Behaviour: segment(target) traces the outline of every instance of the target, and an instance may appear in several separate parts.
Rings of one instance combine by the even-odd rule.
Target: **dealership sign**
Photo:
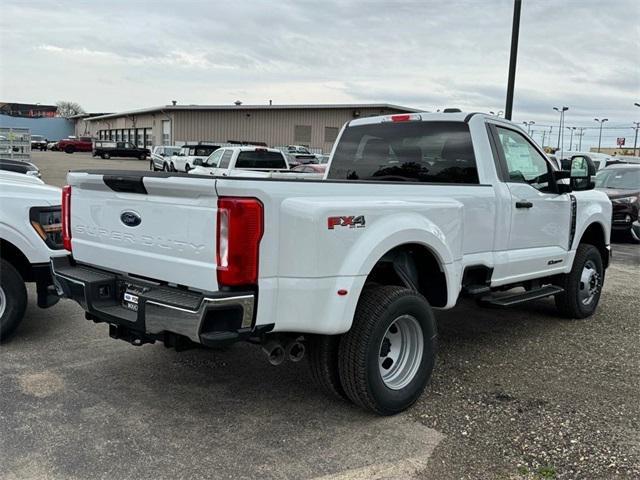
[[[625,138],[623,137],[618,137],[617,140],[617,145],[620,146],[624,146],[625,144]]]

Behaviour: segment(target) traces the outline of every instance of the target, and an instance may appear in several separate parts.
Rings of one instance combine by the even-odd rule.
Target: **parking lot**
[[[0,469],[3,478],[190,478],[329,478],[333,479],[408,478],[440,479],[635,478],[640,477],[640,246],[622,242],[613,244],[613,259],[596,316],[579,322],[558,319],[551,299],[508,310],[481,309],[469,301],[448,312],[437,312],[440,341],[439,362],[431,385],[416,405],[405,413],[389,418],[374,417],[351,405],[328,398],[313,388],[304,362],[272,367],[258,347],[244,343],[224,350],[197,349],[178,353],[159,344],[136,347],[109,338],[106,325],[86,321],[81,307],[66,299],[45,312],[36,308],[32,288],[26,318],[11,341],[0,347]],[[32,156],[47,183],[62,186],[67,170],[91,168],[149,169],[149,161],[93,159],[88,153],[37,152]]]

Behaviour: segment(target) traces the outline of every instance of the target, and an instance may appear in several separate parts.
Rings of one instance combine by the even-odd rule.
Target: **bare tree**
[[[60,101],[56,103],[57,107],[57,112],[58,116],[66,118],[79,114],[86,113],[84,109],[78,103],[70,101]]]

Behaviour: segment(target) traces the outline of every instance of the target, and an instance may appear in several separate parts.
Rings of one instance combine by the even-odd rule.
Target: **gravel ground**
[[[578,479],[640,478],[640,300],[640,248],[636,245],[615,244],[614,251],[623,252],[624,263],[615,262],[609,270],[599,308],[594,318],[578,321],[556,319],[553,301],[541,301],[509,312],[476,308],[472,303],[438,315],[441,343],[438,368],[430,389],[410,413],[413,419],[446,434],[423,473],[423,478],[479,479],[504,478],[555,478]]]
[[[436,313],[440,335],[439,363],[430,386],[416,405],[404,414],[382,421],[343,403],[326,399],[313,390],[302,364],[271,367],[253,347],[242,345],[223,353],[200,350],[176,353],[156,345],[137,348],[109,339],[104,328],[85,321],[78,306],[64,301],[44,315],[30,305],[29,317],[0,357],[0,478],[69,478],[74,471],[77,478],[238,478],[238,472],[269,478],[302,478],[338,473],[338,478],[407,478],[414,475],[426,479],[639,479],[640,475],[640,246],[620,243],[614,245],[614,262],[608,271],[600,306],[595,317],[577,322],[558,319],[552,301],[544,300],[511,310],[487,310],[466,302],[452,311]],[[62,185],[66,170],[78,168],[148,168],[148,163],[134,160],[99,160],[86,155],[45,152],[33,154],[47,182]],[[386,469],[371,468],[372,462],[387,462]],[[206,459],[196,453],[203,448],[208,450]]]

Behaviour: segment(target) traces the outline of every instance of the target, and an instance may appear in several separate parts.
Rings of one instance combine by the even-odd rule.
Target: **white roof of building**
[[[126,111],[94,116],[85,119],[89,121],[99,120],[124,116],[149,113],[191,110],[282,110],[287,109],[291,110],[310,109],[358,109],[369,108],[392,109],[408,112],[418,112],[422,110],[392,104],[380,103],[378,104],[300,104],[266,105],[166,105]]]

